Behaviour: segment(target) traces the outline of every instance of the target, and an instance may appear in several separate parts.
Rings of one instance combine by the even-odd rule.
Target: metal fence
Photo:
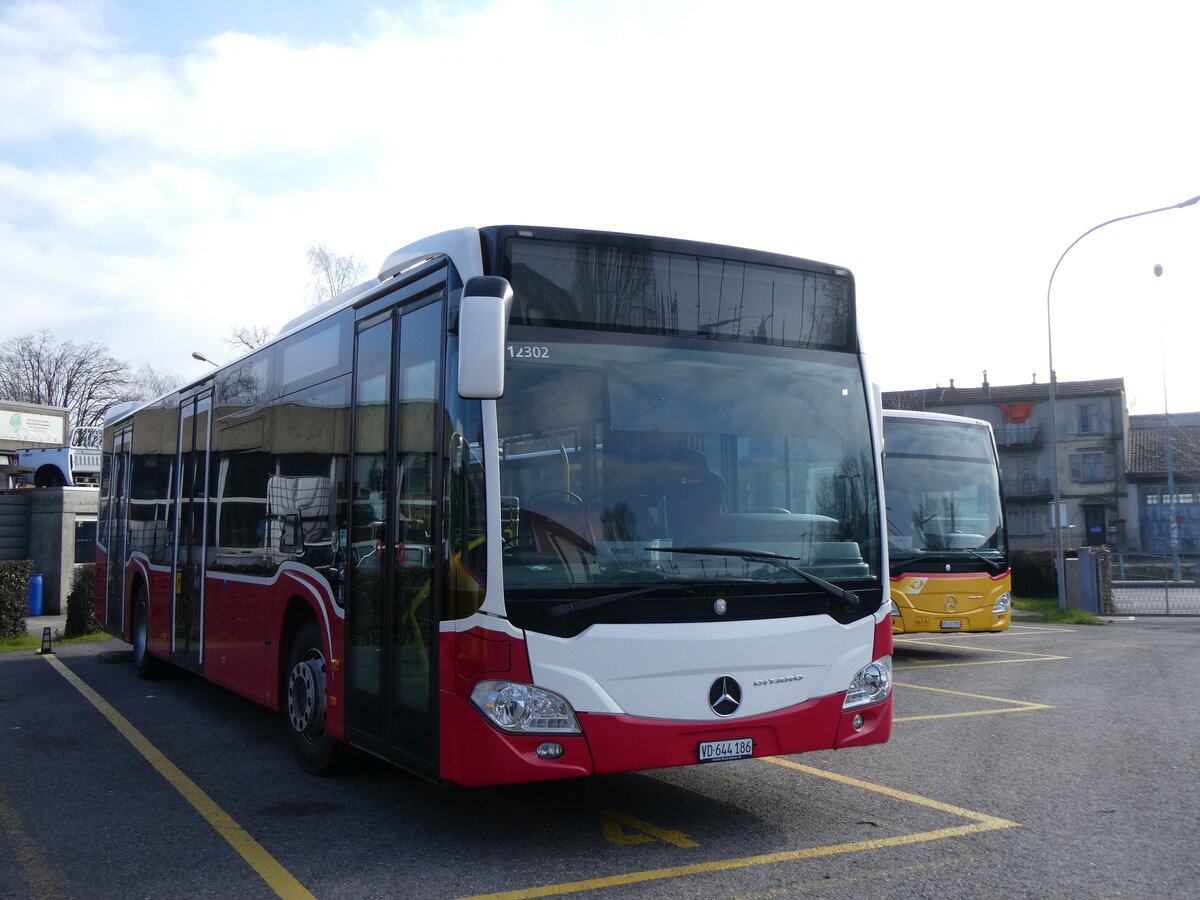
[[[1194,557],[1112,553],[1110,561],[1110,588],[1104,599],[1105,613],[1112,615],[1200,615],[1200,560]]]

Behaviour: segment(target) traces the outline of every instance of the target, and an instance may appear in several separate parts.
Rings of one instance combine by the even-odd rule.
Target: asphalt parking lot
[[[273,714],[189,675],[140,682],[126,663],[101,661],[101,653],[126,647],[116,642],[62,646],[51,660],[25,652],[0,655],[0,897],[619,897],[1047,897],[1190,897],[1200,876],[1200,792],[1195,779],[1200,618],[1119,619],[1105,627],[1018,623],[1003,635],[916,635],[896,642],[896,729],[889,745],[536,785],[470,790],[437,787],[381,764],[366,764],[338,778],[312,778],[293,766]]]

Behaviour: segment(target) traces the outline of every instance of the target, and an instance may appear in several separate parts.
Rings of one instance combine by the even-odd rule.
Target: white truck
[[[17,464],[32,470],[23,476],[27,482],[39,487],[98,485],[102,458],[102,428],[93,426],[80,426],[72,429],[69,446],[31,449],[24,449],[17,452]]]

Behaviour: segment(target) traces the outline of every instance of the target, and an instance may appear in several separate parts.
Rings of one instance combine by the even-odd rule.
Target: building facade
[[[1131,543],[1147,553],[1164,554],[1172,552],[1193,555],[1200,553],[1200,412],[1163,415],[1138,415],[1129,417],[1127,482],[1129,508],[1136,511],[1133,521],[1137,528],[1136,539]],[[1169,433],[1171,452],[1169,458],[1166,451]]]
[[[1136,505],[1132,506],[1126,478],[1126,435],[1129,427],[1123,378],[1058,383],[1053,428],[1051,420],[1048,383],[994,386],[987,383],[986,372],[982,386],[975,388],[937,388],[883,393],[884,408],[922,410],[974,417],[990,422],[994,428],[1000,459],[1010,544],[1015,549],[1048,549],[1052,547],[1053,474],[1057,465],[1064,548],[1105,545],[1121,550],[1137,548],[1137,525],[1134,519],[1130,544],[1130,516],[1136,515]]]

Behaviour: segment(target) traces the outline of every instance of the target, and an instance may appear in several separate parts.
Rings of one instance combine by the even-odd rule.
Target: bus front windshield
[[[859,587],[876,583],[879,552],[878,501],[863,382],[854,354],[685,338],[523,326],[510,328],[505,393],[498,406],[505,591],[510,610],[574,599],[577,608],[599,597],[674,591],[708,598],[729,594],[812,591],[799,568],[827,580]],[[771,553],[787,558],[791,568],[766,558]]]
[[[983,426],[918,420],[889,419],[885,420],[885,479],[890,561],[894,564],[921,558],[960,559],[983,557],[1000,564],[1006,559],[1007,547],[1002,514],[998,469],[989,431]]]

